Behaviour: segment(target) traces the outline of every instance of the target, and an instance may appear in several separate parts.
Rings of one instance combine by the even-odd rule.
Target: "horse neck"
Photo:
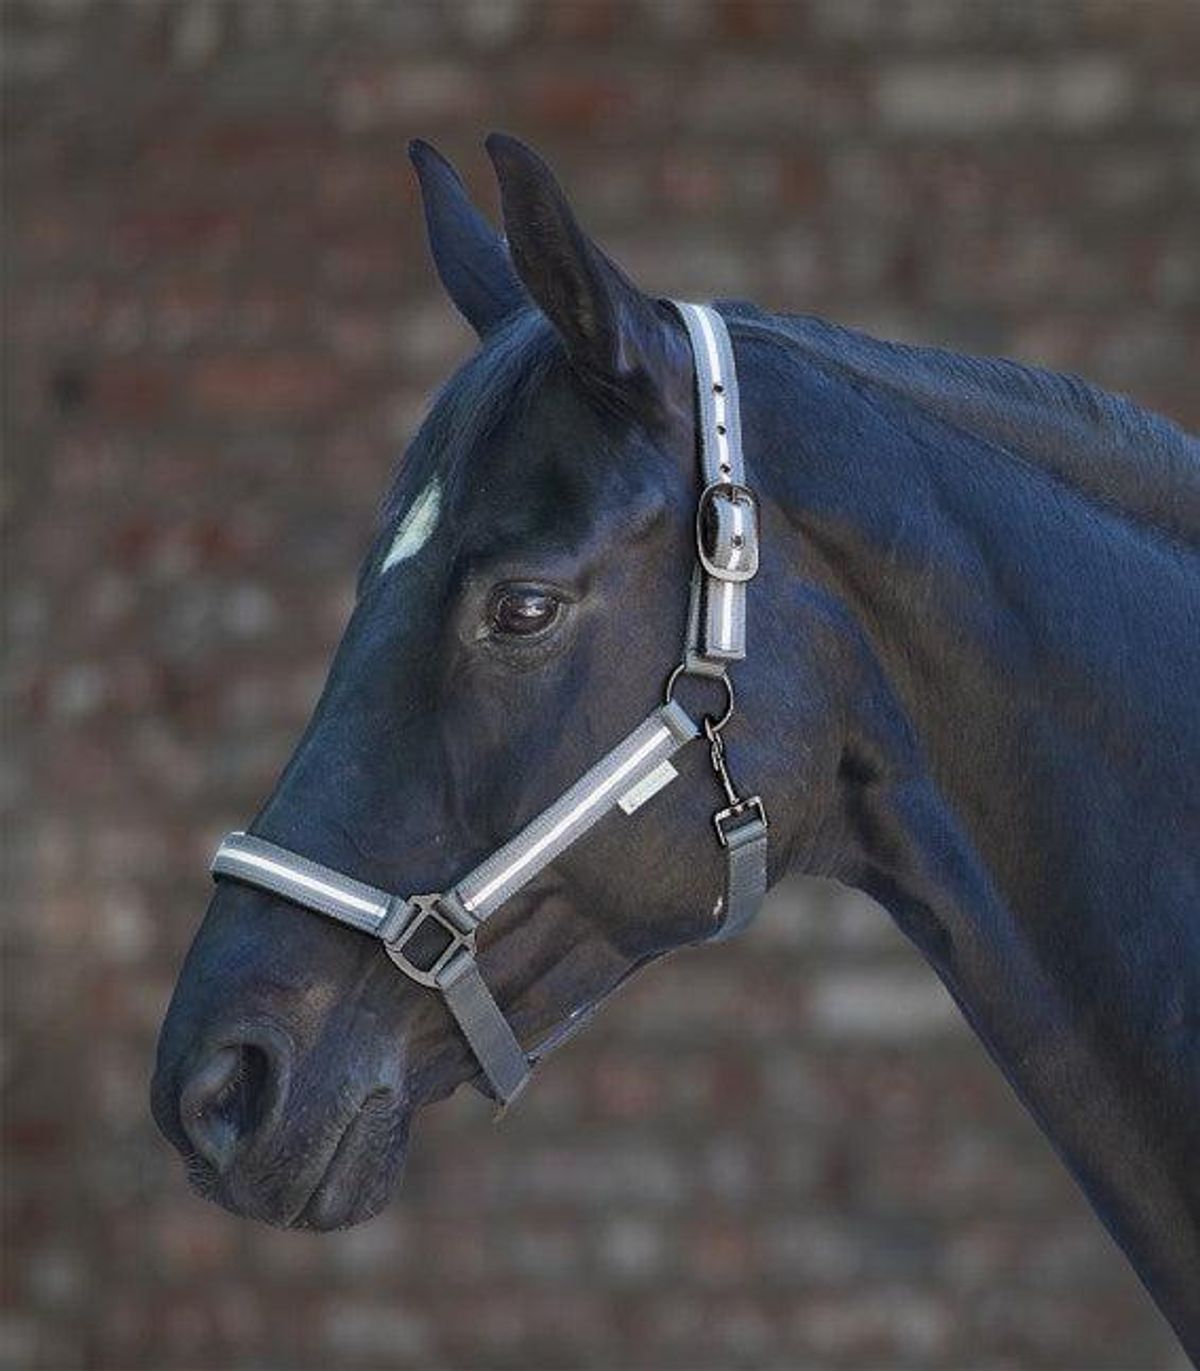
[[[1138,848],[1151,814],[1167,819],[1194,807],[1194,768],[1200,752],[1200,719],[1187,703],[1200,669],[1196,615],[1200,544],[1146,522],[1144,505],[1133,514],[1064,479],[1062,464],[1039,463],[1027,450],[966,429],[908,398],[864,388],[833,367],[779,355],[751,370],[744,402],[757,481],[767,501],[768,538],[783,543],[775,569],[792,587],[813,587],[836,606],[858,651],[848,677],[830,687],[852,704],[845,770],[852,785],[868,777],[879,792],[929,785],[1011,907],[1044,913],[1048,896],[1074,910],[1111,900],[1170,857],[1154,833]],[[865,840],[857,852],[866,864],[892,870],[879,844]],[[1200,494],[1200,445],[1192,444],[1192,492]],[[1081,806],[1083,787],[1091,824],[1066,822]],[[796,641],[798,670],[806,645]]]
[[[1200,1142],[1194,1104],[1198,1073],[1180,1038],[1185,1016],[1194,1013],[1200,964],[1195,776],[1200,763],[1200,725],[1191,695],[1200,676],[1196,553],[1173,534],[1098,501],[1020,449],[960,428],[904,396],[863,386],[831,366],[761,354],[745,399],[770,529],[785,541],[781,566],[787,578],[834,606],[853,645],[827,692],[849,702],[837,786],[840,832],[833,874],[877,897],[924,952],[1035,1115],[1042,1122],[1173,1321],[1200,1340],[1200,1199],[1188,1160]],[[796,670],[814,669],[796,642]]]

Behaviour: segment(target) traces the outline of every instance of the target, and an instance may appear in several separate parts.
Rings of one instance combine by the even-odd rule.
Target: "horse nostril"
[[[255,1043],[234,1043],[217,1048],[200,1066],[185,1084],[180,1097],[180,1121],[194,1149],[220,1173],[228,1171],[239,1151],[261,1130],[271,1113],[281,1085],[269,1052]]]

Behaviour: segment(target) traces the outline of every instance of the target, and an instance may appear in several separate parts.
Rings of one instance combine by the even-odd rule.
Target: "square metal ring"
[[[728,847],[730,843],[729,828],[731,824],[747,815],[752,815],[766,830],[768,823],[765,808],[760,796],[752,795],[725,809],[716,812],[713,816],[713,822],[721,847]]]
[[[384,942],[385,951],[398,969],[418,983],[433,987],[438,985],[438,976],[456,954],[463,949],[474,955],[474,929],[464,930],[442,904],[445,897],[440,894],[412,896],[406,903],[414,911],[397,936]],[[428,968],[419,967],[405,955],[404,949],[416,934],[431,921],[448,935],[447,944]]]

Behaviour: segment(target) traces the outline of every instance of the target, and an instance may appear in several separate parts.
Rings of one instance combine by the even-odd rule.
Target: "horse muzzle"
[[[318,1132],[311,1132],[312,1115],[287,1109],[295,1072],[292,1050],[285,1035],[268,1025],[258,1024],[218,1038],[180,1073],[160,1068],[151,1090],[153,1114],[161,1130],[183,1156],[189,1181],[197,1193],[236,1214],[278,1226],[324,1230],[345,1227],[372,1217],[386,1204],[402,1172],[411,1115],[402,1096],[388,1085],[366,1090],[338,1089],[322,1112]]]

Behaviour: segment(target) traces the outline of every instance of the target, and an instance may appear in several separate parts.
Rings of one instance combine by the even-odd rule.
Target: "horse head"
[[[254,836],[386,891],[441,890],[516,832],[659,703],[687,621],[698,493],[692,351],[676,312],[645,294],[584,234],[548,167],[516,140],[495,135],[487,142],[502,192],[504,239],[471,204],[454,170],[428,145],[413,144],[435,264],[451,299],[478,333],[481,347],[442,389],[407,453],[360,574],[357,600],[309,727],[251,828]],[[280,1224],[329,1229],[367,1218],[384,1204],[400,1174],[414,1111],[480,1076],[478,1063],[438,995],[396,973],[376,940],[326,920],[271,891],[221,880],[185,962],[161,1036],[152,1107],[161,1128],[183,1155],[196,1188],[232,1210]],[[709,936],[720,913],[721,855],[712,833],[713,778],[702,746],[677,763],[686,779],[654,799],[653,818],[632,825],[615,815],[541,872],[478,931],[477,965],[522,1044],[574,1021],[637,967],[674,948]],[[770,732],[772,675],[767,665],[738,684],[750,706],[732,736],[760,788],[781,787],[799,763]],[[714,709],[720,682],[691,681],[699,709]]]

